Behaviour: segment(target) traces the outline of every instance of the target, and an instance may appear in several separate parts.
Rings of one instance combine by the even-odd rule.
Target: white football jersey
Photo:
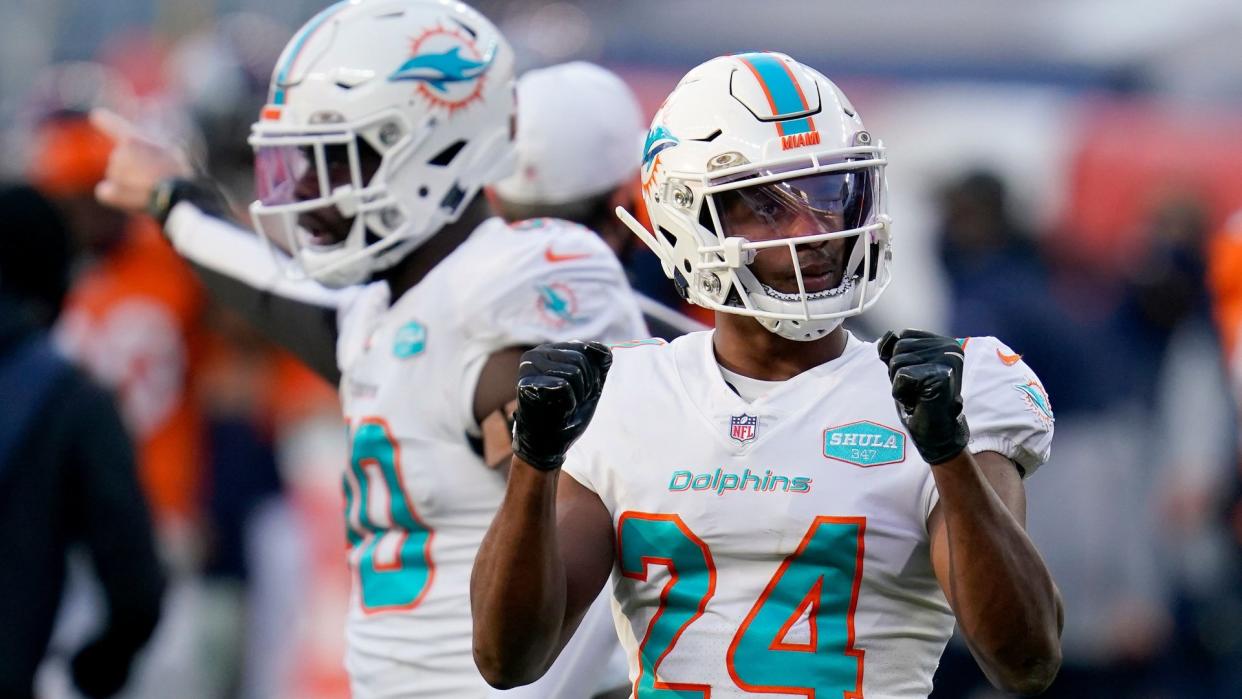
[[[681,337],[670,344],[630,343],[614,349],[614,362],[593,422],[568,456],[565,471],[599,495],[614,519],[618,557],[611,579],[617,628],[628,654],[635,698],[660,696],[717,697],[771,696],[887,699],[928,696],[937,664],[955,621],[932,570],[926,521],[938,498],[933,477],[898,418],[887,373],[874,344],[850,337],[842,356],[785,382],[748,404],[727,385],[715,360],[710,331]],[[1040,382],[1020,358],[993,337],[965,339],[964,399],[973,452],[996,451],[1014,460],[1029,476],[1048,456],[1054,418]]]
[[[340,305],[338,360],[342,374],[340,391],[353,451],[344,478],[350,568],[354,577],[348,636],[347,664],[356,697],[483,697],[489,690],[472,662],[469,574],[479,545],[499,505],[504,489],[504,476],[488,468],[467,442],[466,434],[477,434],[471,405],[484,360],[501,348],[572,339],[618,340],[645,336],[643,323],[619,263],[598,236],[574,224],[543,218],[511,225],[492,218],[391,306],[387,283],[369,284]]]

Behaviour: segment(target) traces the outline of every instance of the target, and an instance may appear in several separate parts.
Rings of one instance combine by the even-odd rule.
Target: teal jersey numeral
[[[813,699],[857,699],[862,696],[864,651],[855,648],[854,618],[863,572],[866,518],[820,516],[814,520],[797,549],[782,562],[737,630],[727,651],[727,669],[735,685],[748,693],[764,694],[779,693],[801,695]],[[626,577],[646,582],[650,565],[663,565],[670,574],[660,593],[660,604],[639,647],[639,674],[634,686],[634,699],[708,699],[712,688],[708,684],[666,682],[659,679],[659,666],[681,636],[703,613],[715,591],[716,573],[709,547],[688,528],[678,515],[624,512],[618,523],[621,571]]]
[[[646,582],[649,567],[655,565],[667,567],[669,578],[661,591],[660,607],[653,617],[639,648],[640,670],[633,689],[635,699],[705,699],[711,694],[708,685],[663,682],[658,679],[659,665],[688,626],[701,616],[715,590],[715,569],[708,547],[694,535],[677,515],[636,513],[627,512],[621,516],[618,526],[621,572],[626,577]]]
[[[347,537],[355,556],[363,609],[368,612],[407,610],[416,606],[430,588],[434,573],[430,550],[433,533],[419,518],[404,489],[400,466],[400,450],[383,419],[367,418],[361,421],[353,434],[350,464],[351,478],[345,478],[346,514],[357,512],[357,523],[362,530],[347,525]],[[370,515],[369,499],[387,494],[389,523],[376,523]],[[384,547],[387,555],[380,558],[377,553],[382,543],[396,537],[395,553],[391,552],[393,544]],[[356,484],[357,493],[350,484]]]
[[[739,628],[728,650],[728,669],[736,685],[750,692],[799,694],[820,699],[849,699],[862,696],[863,651],[854,649],[854,616],[861,580],[865,527],[864,518],[817,517],[796,551],[785,559]],[[794,638],[790,631],[804,618],[807,624]]]

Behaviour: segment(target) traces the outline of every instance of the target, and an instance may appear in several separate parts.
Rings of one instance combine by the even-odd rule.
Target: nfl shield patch
[[[758,420],[757,416],[751,416],[745,414],[738,416],[732,416],[730,420],[730,434],[731,438],[743,444],[755,439],[757,432],[757,426]]]

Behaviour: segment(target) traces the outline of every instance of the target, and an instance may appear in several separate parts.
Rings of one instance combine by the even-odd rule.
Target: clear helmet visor
[[[280,145],[276,146],[259,146],[254,149],[255,194],[257,201],[266,206],[278,206],[297,202],[295,190],[299,181],[306,177],[314,168],[313,159],[307,156],[307,148],[291,145]],[[317,173],[313,173],[315,178],[317,184]]]
[[[871,215],[876,168],[820,173],[722,191],[714,195],[725,237],[743,237],[754,240],[837,232],[862,227]],[[761,171],[762,176],[779,174],[771,171]]]
[[[253,223],[264,237],[291,258],[285,269],[295,276],[309,276],[332,287],[364,282],[373,272],[391,267],[446,221],[444,189],[456,189],[458,204],[467,193],[439,174],[450,158],[441,153],[424,162],[415,161],[421,147],[433,133],[434,119],[430,116],[412,129],[398,110],[387,110],[365,121],[306,127],[295,131],[278,125],[255,124],[249,141],[254,150],[256,197],[250,208]],[[446,149],[454,156],[465,148],[464,139]]]
[[[355,192],[363,190],[380,166],[381,157],[363,142],[360,148],[359,141],[349,134],[342,133],[299,138],[265,139],[254,147],[256,199],[264,206],[280,206],[310,202],[323,203],[343,188]]]
[[[806,175],[716,191],[711,197],[722,238],[741,238],[747,241],[743,248],[749,251],[747,269],[771,297],[787,301],[811,300],[844,294],[865,277],[873,275],[875,267],[867,264],[868,245],[857,242],[870,232],[878,212],[876,197],[880,175],[878,167],[868,166]],[[749,172],[743,179],[758,179],[783,174],[774,169]],[[719,182],[712,185],[726,185],[730,182]]]
[[[292,253],[304,248],[323,250],[341,245],[350,234],[368,184],[380,166],[381,156],[349,134],[341,133],[265,139],[254,147],[256,202],[252,209],[255,216],[264,219],[261,228],[278,247]]]

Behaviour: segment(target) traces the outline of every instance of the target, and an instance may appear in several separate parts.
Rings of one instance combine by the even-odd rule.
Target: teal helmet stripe
[[[293,66],[309,38],[334,14],[344,6],[348,4],[348,0],[342,0],[323,10],[312,18],[299,32],[291,42],[291,47],[284,62],[279,66],[273,81],[273,91],[272,104],[281,105],[285,103],[285,90],[284,85]]]
[[[773,109],[773,116],[779,119],[782,115],[803,113],[810,109],[804,96],[789,70],[778,57],[770,53],[752,52],[736,56],[749,67],[765,92]],[[793,135],[813,131],[814,127],[810,117],[804,117],[799,119],[777,122],[778,132],[782,135]]]

